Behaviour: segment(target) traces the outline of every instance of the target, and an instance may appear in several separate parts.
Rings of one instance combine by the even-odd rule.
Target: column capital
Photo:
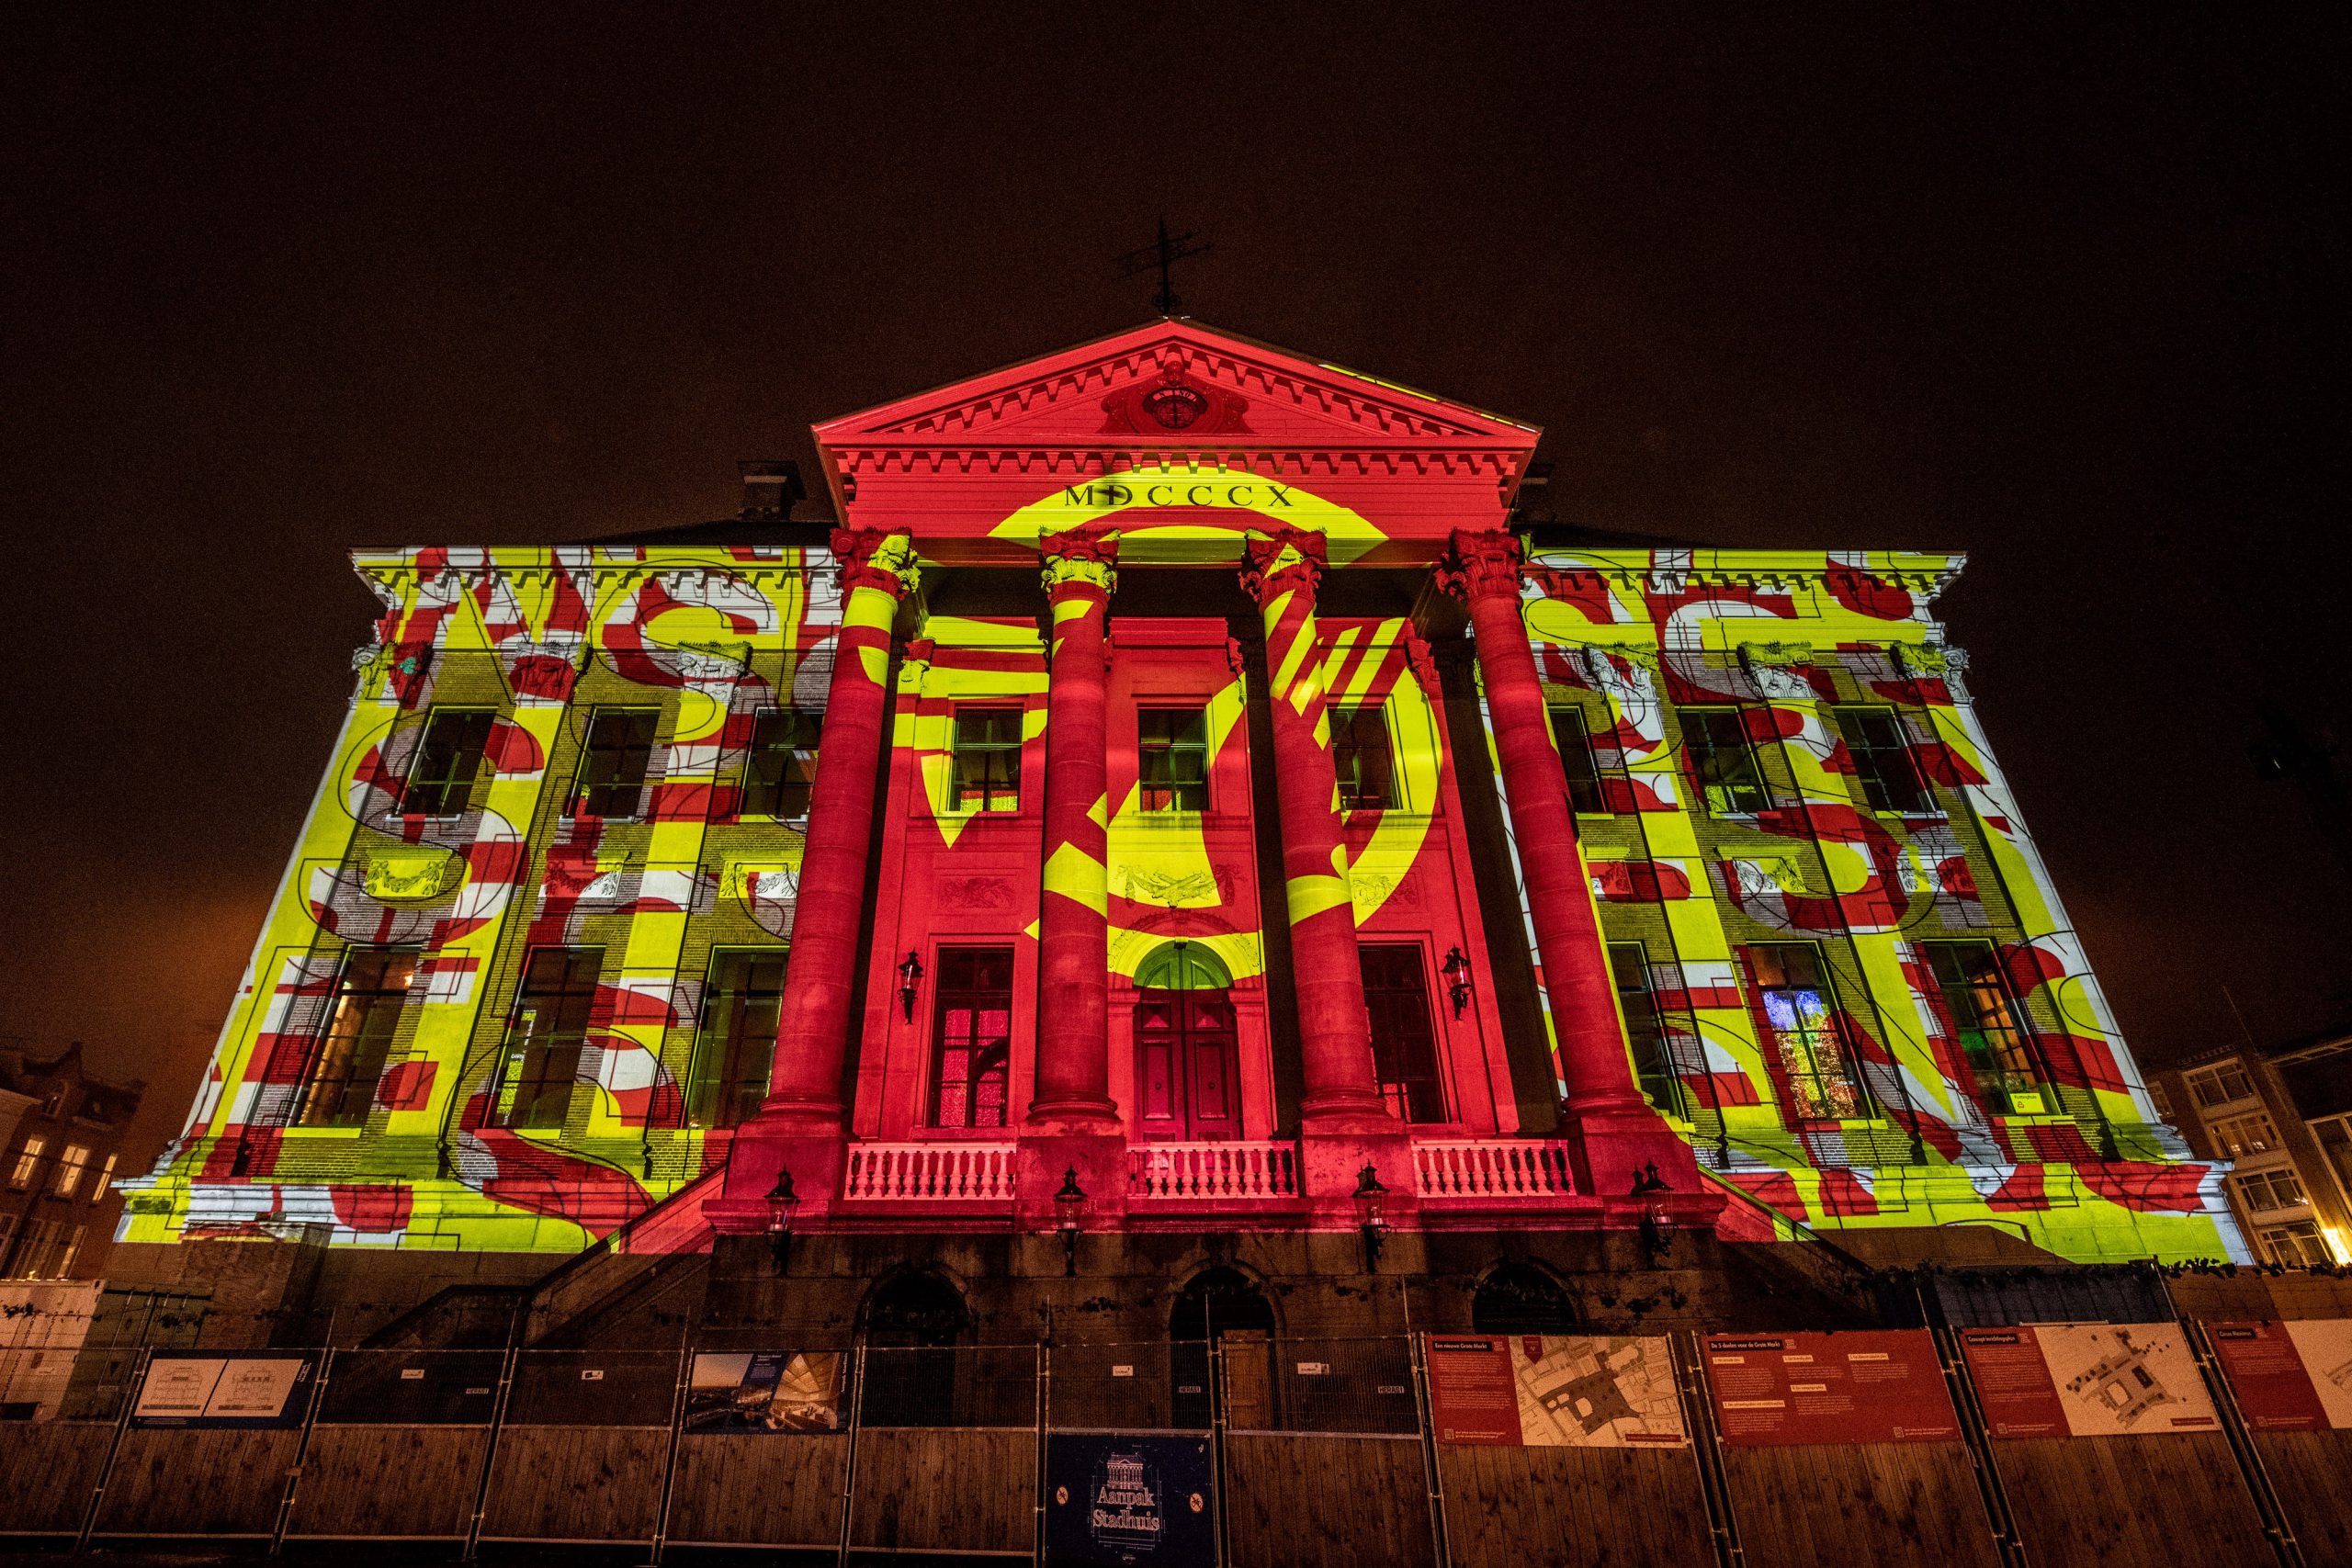
[[[843,592],[858,588],[871,588],[886,592],[895,600],[917,587],[919,575],[911,537],[902,533],[835,527],[831,536],[830,547],[838,567]]]
[[[1119,536],[1115,531],[1094,528],[1084,528],[1040,537],[1039,549],[1043,560],[1042,581],[1050,600],[1072,585],[1091,587],[1106,596],[1115,590]]]
[[[1466,604],[1476,598],[1490,595],[1506,596],[1516,602],[1521,592],[1521,547],[1516,536],[1501,531],[1455,529],[1452,534],[1449,551],[1436,567],[1436,582],[1442,592]]]
[[[1284,529],[1262,535],[1254,531],[1246,537],[1240,580],[1243,589],[1261,609],[1281,593],[1300,589],[1313,592],[1329,561],[1323,536],[1302,530]]]

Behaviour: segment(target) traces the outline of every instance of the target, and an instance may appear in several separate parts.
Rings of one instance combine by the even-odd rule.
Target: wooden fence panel
[[[1253,1568],[1359,1568],[1362,1564],[1430,1565],[1434,1552],[1421,1446],[1418,1438],[1312,1433],[1229,1433],[1225,1441],[1224,1495],[1233,1562]]]
[[[2214,1433],[1995,1441],[1990,1444],[2022,1541],[2036,1562],[2097,1564],[2100,1568],[2237,1568],[2271,1560],[2257,1512],[2225,1436]]]
[[[487,1428],[437,1425],[322,1425],[313,1428],[289,1522],[289,1536],[318,1538],[462,1538],[468,1533],[488,1439]]]
[[[499,1438],[483,1529],[485,1539],[593,1541],[650,1541],[654,1532],[670,1432],[664,1427],[509,1427]]]
[[[1998,1568],[1999,1557],[1967,1449],[1958,1443],[1919,1443],[1727,1447],[1723,1458],[1737,1529],[1750,1568],[1812,1568],[1820,1563],[1932,1562],[1954,1568]]]
[[[300,1448],[300,1431],[293,1428],[196,1430],[134,1427],[126,1433],[108,1483],[96,1529],[99,1535],[198,1536],[269,1536],[274,1531],[288,1474]]]
[[[1709,1561],[1712,1551],[1702,1487],[1693,1450],[1554,1447],[1444,1446],[1438,1450],[1453,1568],[1566,1568],[1605,1562],[1615,1568],[1679,1568]]]
[[[679,1442],[668,1540],[683,1543],[831,1547],[839,1541],[848,1439],[840,1436],[763,1434],[688,1434]]]
[[[2253,1441],[2308,1564],[2352,1563],[2352,1431],[2329,1430],[2307,1432],[2268,1432],[2253,1434]]]
[[[1036,1436],[1033,1428],[888,1427],[865,1429],[857,1438],[854,1540],[858,1546],[899,1551],[1030,1552],[1035,1540]]]
[[[115,1431],[114,1423],[49,1422],[13,1424],[0,1430],[0,1536],[72,1534],[80,1530]]]

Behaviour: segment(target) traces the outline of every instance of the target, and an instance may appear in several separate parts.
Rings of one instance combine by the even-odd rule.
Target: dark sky
[[[868,5],[832,23],[808,6],[164,7],[14,16],[0,41],[0,472],[13,590],[0,662],[8,901],[0,919],[0,1033],[37,1046],[85,1038],[105,1066],[149,1077],[161,1121],[176,1123],[327,757],[373,605],[341,558],[349,546],[551,540],[731,513],[738,457],[809,456],[810,422],[1129,324],[1149,314],[1148,287],[1111,276],[1159,215],[1214,238],[1182,288],[1203,319],[1543,424],[1563,518],[1733,544],[1965,548],[1973,564],[1942,604],[2001,754],[2132,1042],[2154,1058],[2233,1037],[2224,983],[2261,1037],[2346,1017],[2346,872],[2292,787],[2256,781],[2245,754],[2265,699],[2346,735],[2343,187],[2329,175],[2347,59],[2342,8],[1770,7],[1630,7],[1563,19],[1380,6],[1022,10],[988,4],[927,15]]]

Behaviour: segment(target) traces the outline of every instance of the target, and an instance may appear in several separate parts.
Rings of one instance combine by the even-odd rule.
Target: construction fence
[[[374,1543],[416,1560],[626,1550],[632,1563],[725,1554],[792,1563],[1017,1560],[1079,1565],[1524,1568],[1554,1562],[1787,1568],[1831,1561],[2004,1567],[2352,1563],[2352,1319],[2228,1322],[2186,1319],[1838,1332],[1299,1337],[1228,1330],[1215,1341],[1011,1345],[800,1344],[752,1331],[634,1350],[489,1350],[81,1348],[63,1371],[50,1361],[36,1417],[0,1425],[0,1530],[17,1550],[225,1551],[312,1556]]]

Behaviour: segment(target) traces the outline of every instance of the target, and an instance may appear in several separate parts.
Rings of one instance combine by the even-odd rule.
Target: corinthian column
[[[1028,1122],[1034,1131],[1106,1134],[1116,1127],[1116,1111],[1109,1096],[1108,1039],[1106,615],[1114,583],[1115,534],[1081,533],[1047,540],[1042,547],[1051,624],[1050,682],[1048,694],[1035,1069]]]
[[[1301,1110],[1306,1130],[1399,1131],[1380,1100],[1370,1037],[1322,689],[1315,604],[1325,558],[1320,536],[1286,533],[1249,538],[1241,581],[1262,613],[1269,674],[1276,787],[1305,1089]]]

